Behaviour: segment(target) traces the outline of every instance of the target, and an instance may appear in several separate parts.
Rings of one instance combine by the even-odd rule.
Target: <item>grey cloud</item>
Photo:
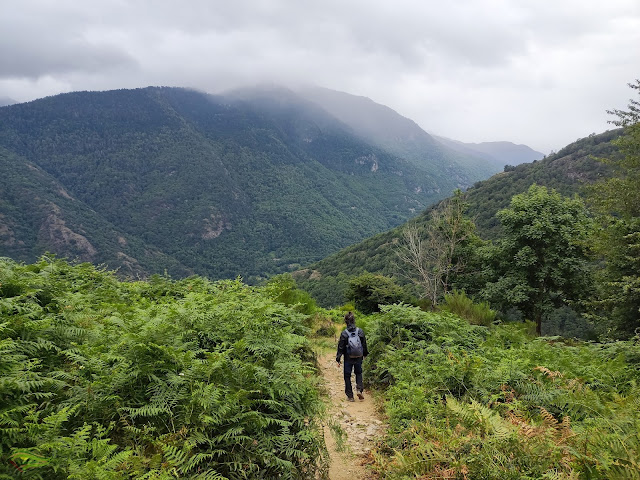
[[[4,10],[0,22],[0,94],[24,100],[61,90],[104,89],[156,85],[188,86],[213,91],[264,81],[309,83],[368,96],[395,109],[438,134],[470,141],[506,139],[523,143],[535,137],[538,149],[574,140],[572,126],[591,129],[606,122],[580,110],[580,103],[591,102],[594,110],[626,105],[626,83],[637,76],[637,53],[632,50],[640,41],[640,3],[636,0],[574,0],[526,2],[507,0],[399,0],[391,2],[324,0],[320,2],[289,0],[189,0],[133,0],[80,2],[76,0],[23,0]],[[557,110],[578,113],[558,124]]]
[[[36,78],[46,75],[53,75],[61,73],[79,72],[94,73],[122,67],[135,68],[137,63],[132,57],[120,49],[109,46],[91,45],[85,42],[49,42],[45,41],[41,44],[13,44],[5,42],[0,46],[0,55],[4,60],[0,65],[0,77],[11,78]]]
[[[75,15],[61,16],[60,12],[53,12],[45,17],[33,12],[10,11],[0,19],[0,59],[0,77],[9,78],[37,78],[41,76],[79,72],[94,73],[123,67],[135,68],[137,62],[126,50],[125,46],[118,46],[99,40],[94,42],[88,37],[90,32],[84,27],[89,25],[82,22]]]

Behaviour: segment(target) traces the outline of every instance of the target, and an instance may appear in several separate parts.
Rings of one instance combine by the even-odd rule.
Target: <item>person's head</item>
[[[344,316],[347,327],[348,328],[355,326],[355,318],[354,314],[350,311]]]

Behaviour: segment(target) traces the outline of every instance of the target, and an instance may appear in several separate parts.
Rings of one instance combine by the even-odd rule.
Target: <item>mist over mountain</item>
[[[181,276],[197,273],[216,278],[232,278],[240,275],[249,280],[301,267],[368,237],[398,225],[457,188],[464,188],[493,173],[489,165],[446,150],[414,123],[368,100],[363,103],[383,112],[378,130],[373,122],[360,129],[335,115],[329,105],[280,87],[245,89],[216,96],[186,89],[151,87],[144,89],[70,93],[0,108],[0,156],[5,174],[0,180],[0,254],[29,262],[45,251],[118,269],[125,275],[144,275],[155,272]],[[392,123],[399,125],[393,136],[373,142],[376,131],[389,131]]]
[[[487,160],[496,166],[501,168],[507,165],[515,166],[520,164],[542,159],[544,154],[533,149],[526,145],[518,145],[511,142],[503,141],[472,143],[467,143],[438,136],[433,136],[436,140],[451,149],[467,155],[483,158]]]
[[[493,158],[470,151],[466,152],[453,148],[438,141],[414,122],[386,106],[379,104],[368,98],[318,87],[308,87],[299,89],[300,94],[317,104],[350,127],[360,136],[370,142],[423,168],[436,178],[441,185],[446,185],[448,189],[465,188],[471,185],[468,181],[472,178],[482,179],[501,170],[503,165],[497,166]]]
[[[0,95],[0,107],[5,106],[12,105],[18,102],[9,97]]]

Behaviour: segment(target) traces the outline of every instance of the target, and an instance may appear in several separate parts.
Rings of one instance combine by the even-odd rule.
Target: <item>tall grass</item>
[[[452,293],[445,295],[444,304],[441,308],[444,311],[455,314],[465,319],[472,325],[490,326],[496,320],[496,312],[492,310],[487,302],[476,303],[466,295],[464,291],[460,291],[454,290]]]

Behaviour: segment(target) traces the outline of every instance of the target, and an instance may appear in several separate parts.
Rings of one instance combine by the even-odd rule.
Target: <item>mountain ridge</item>
[[[318,87],[306,87],[300,89],[301,94],[317,104],[348,125],[361,137],[396,155],[400,156],[427,170],[433,175],[437,177],[439,182],[453,188],[468,188],[471,184],[459,175],[462,170],[477,178],[484,178],[500,170],[503,166],[496,166],[495,162],[489,161],[481,155],[459,152],[440,142],[420,127],[415,121],[403,116],[386,105],[379,104],[370,98]],[[442,166],[439,170],[433,169],[434,165]]]
[[[545,155],[542,153],[534,150],[529,146],[506,141],[492,141],[475,143],[473,142],[464,142],[434,135],[435,139],[448,147],[463,153],[480,157],[485,158],[501,168],[507,165],[515,166],[524,163],[529,163],[534,161],[543,159]]]
[[[100,263],[134,276],[164,272],[179,276],[196,273],[218,278],[233,278],[240,275],[250,280],[295,269],[407,220],[461,184],[456,180],[442,187],[437,176],[363,138],[324,109],[286,89],[278,97],[262,92],[213,95],[188,89],[151,87],[100,92],[74,92],[0,108],[0,147],[4,149],[3,162],[32,165],[47,175],[48,182],[35,181],[29,168],[18,169],[0,180],[0,232],[10,232],[0,244],[0,254],[28,261],[44,251]],[[24,220],[25,215],[48,208],[58,225],[65,225],[66,244],[57,244],[44,234],[47,214]],[[21,246],[15,243],[16,225],[25,224]],[[457,174],[467,186],[479,175],[461,172]],[[26,198],[50,199],[35,207]],[[51,196],[53,191],[63,191],[67,194]]]

